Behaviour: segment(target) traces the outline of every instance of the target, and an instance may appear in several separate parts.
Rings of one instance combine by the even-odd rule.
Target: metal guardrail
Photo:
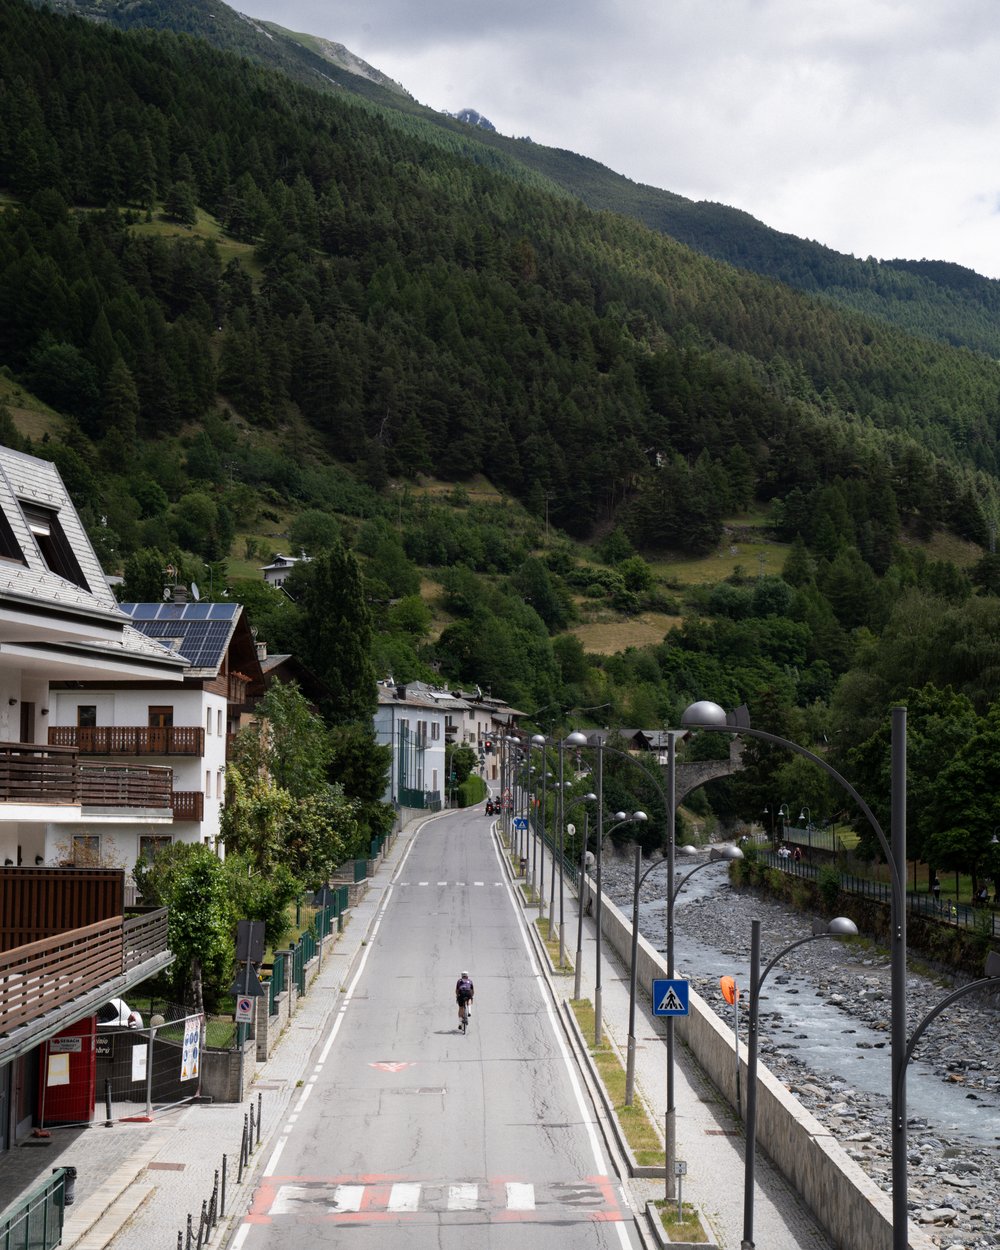
[[[58,1167],[50,1177],[0,1216],[0,1250],[53,1250],[61,1243],[66,1195],[66,1170]]]

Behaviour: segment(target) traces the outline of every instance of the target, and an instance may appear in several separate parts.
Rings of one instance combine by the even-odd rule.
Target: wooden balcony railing
[[[147,766],[141,767],[80,762],[79,766],[80,784],[80,799],[83,806],[102,807],[140,808],[169,811],[172,805],[173,770],[164,766]]]
[[[64,1005],[93,988],[120,975],[123,969],[123,937],[122,918],[116,917],[51,937],[0,954],[0,1036],[56,1008]]]
[[[204,793],[200,791],[173,791],[172,798],[173,815],[175,820],[189,820],[202,821],[204,813]]]
[[[102,764],[80,761],[75,748],[15,743],[0,743],[0,802],[28,804],[71,805],[152,809],[166,812],[170,811],[173,773],[170,766]]]
[[[48,732],[49,746],[75,747],[81,754],[106,756],[119,755],[173,755],[204,756],[205,729],[198,726],[167,726],[155,727],[133,726],[51,726]]]
[[[119,916],[63,932],[0,954],[0,1037],[91,991],[167,950],[167,911],[161,909],[134,919],[125,920]]]

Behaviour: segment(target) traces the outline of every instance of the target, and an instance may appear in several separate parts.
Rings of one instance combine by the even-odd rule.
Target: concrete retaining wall
[[[808,1112],[767,1068],[758,1062],[756,1141],[804,1199],[836,1245],[844,1250],[892,1250],[892,1200],[848,1156],[827,1129]],[[686,1045],[727,1102],[737,1111],[733,1033],[694,991],[690,992],[689,1015],[675,1020],[675,1033]],[[602,908],[602,933],[628,968],[631,958],[631,922],[606,896]],[[653,979],[667,978],[666,960],[639,934],[636,983],[647,995]],[[913,1250],[936,1250],[933,1241],[910,1224],[908,1245]],[[746,1089],[747,1046],[740,1044],[741,1084]]]

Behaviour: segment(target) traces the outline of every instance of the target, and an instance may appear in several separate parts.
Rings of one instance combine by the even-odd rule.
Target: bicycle
[[[469,1001],[465,1000],[460,1005],[460,1028],[464,1035],[467,1031],[468,1025],[471,1014]]]

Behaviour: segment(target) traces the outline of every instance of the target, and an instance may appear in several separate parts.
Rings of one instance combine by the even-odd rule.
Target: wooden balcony
[[[167,812],[171,809],[172,769],[167,766],[150,765],[138,766],[81,762],[77,750],[69,747],[16,743],[0,743],[0,803],[36,804],[50,806],[81,806],[103,808],[132,808]]]
[[[167,954],[167,913],[165,908],[125,920],[121,914],[101,915],[110,908],[122,907],[123,873],[104,869],[0,869],[0,913],[4,918],[0,948],[0,1052],[4,1046],[3,1039],[11,1032],[94,991],[146,963]]]
[[[150,755],[163,756],[178,755],[199,757],[204,755],[205,729],[197,726],[171,726],[155,727],[133,726],[94,726],[90,727],[52,726],[48,732],[49,745],[75,748],[80,754],[107,756],[124,755],[131,756]]]
[[[172,806],[174,820],[185,820],[202,821],[204,814],[204,793],[200,791],[172,791]]]

